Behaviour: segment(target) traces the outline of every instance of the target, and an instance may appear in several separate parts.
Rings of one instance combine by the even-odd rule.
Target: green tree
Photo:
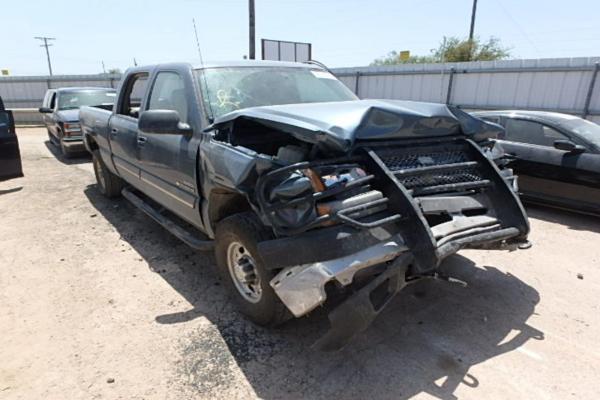
[[[370,65],[389,65],[409,63],[428,63],[451,62],[482,61],[490,61],[510,58],[510,49],[502,46],[499,39],[491,36],[487,41],[483,42],[478,38],[471,40],[454,37],[444,38],[437,48],[431,50],[430,55],[422,56],[411,56],[407,61],[401,61],[399,52],[393,51],[386,56],[375,60]]]

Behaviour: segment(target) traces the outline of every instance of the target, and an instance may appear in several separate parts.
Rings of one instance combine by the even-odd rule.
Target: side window
[[[173,110],[178,112],[181,121],[187,123],[188,121],[188,105],[185,93],[184,81],[179,74],[172,72],[159,72],[154,82],[149,100],[148,109]]]
[[[148,79],[148,73],[140,73],[130,77],[126,83],[124,94],[118,110],[118,114],[138,118],[142,99],[146,90]]]
[[[561,139],[568,140],[569,138],[556,130],[550,127],[536,122],[516,119],[508,119],[506,125],[506,140],[518,142],[551,147],[554,145],[554,141]]]

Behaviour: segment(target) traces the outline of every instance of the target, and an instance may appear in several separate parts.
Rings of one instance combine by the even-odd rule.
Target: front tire
[[[62,156],[66,159],[74,158],[73,157],[73,153],[69,151],[67,147],[65,145],[61,138],[60,143],[60,148]]]
[[[220,276],[237,304],[240,312],[253,322],[262,326],[277,326],[290,318],[291,314],[277,296],[269,283],[275,274],[264,266],[257,249],[257,243],[272,238],[272,233],[264,227],[253,213],[243,213],[234,215],[223,220],[217,226],[215,237],[215,255]]]
[[[105,196],[109,198],[119,197],[124,186],[124,183],[122,179],[114,174],[107,168],[102,159],[99,150],[95,150],[92,155],[93,167],[96,178],[99,191]]]

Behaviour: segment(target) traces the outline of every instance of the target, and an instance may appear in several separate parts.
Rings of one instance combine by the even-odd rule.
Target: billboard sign
[[[276,40],[266,39],[261,39],[261,45],[262,59],[265,60],[305,62],[312,59],[312,47],[311,43],[296,42]]]

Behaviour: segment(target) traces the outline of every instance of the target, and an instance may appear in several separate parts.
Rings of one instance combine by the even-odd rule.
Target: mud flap
[[[319,351],[333,351],[340,350],[356,335],[366,329],[389,302],[406,284],[405,276],[407,269],[413,258],[412,254],[406,253],[401,255],[391,262],[386,270],[354,294],[331,312],[328,317],[331,325],[331,329],[311,346]]]

